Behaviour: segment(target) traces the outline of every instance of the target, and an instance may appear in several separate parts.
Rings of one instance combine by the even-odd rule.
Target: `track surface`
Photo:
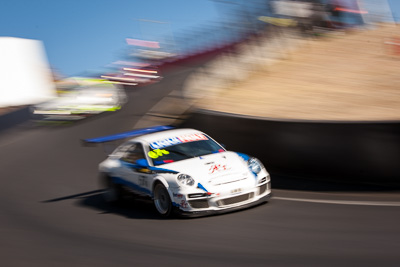
[[[123,110],[114,114],[103,116],[65,127],[33,127],[26,125],[0,133],[0,266],[186,266],[365,266],[398,266],[400,259],[400,196],[386,191],[346,193],[273,190],[274,196],[269,203],[253,208],[225,215],[191,219],[159,219],[151,203],[144,201],[132,201],[120,206],[108,206],[102,199],[97,180],[97,164],[105,158],[102,147],[89,148],[80,146],[80,139],[115,133],[130,130],[140,117],[161,99],[175,88],[180,88],[191,69],[183,69],[157,84],[132,90],[129,94],[130,102]]]

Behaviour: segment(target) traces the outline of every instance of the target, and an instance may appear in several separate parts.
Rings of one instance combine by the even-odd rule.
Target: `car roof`
[[[174,129],[160,132],[143,135],[132,139],[129,141],[139,141],[147,143],[150,143],[161,140],[189,134],[204,134],[203,132],[193,129],[186,128],[182,129]]]

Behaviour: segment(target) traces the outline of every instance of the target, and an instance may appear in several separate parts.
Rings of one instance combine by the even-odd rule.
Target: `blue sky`
[[[127,46],[124,38],[151,39],[155,36],[149,32],[157,32],[173,35],[189,30],[194,27],[198,27],[212,21],[217,21],[221,19],[220,11],[229,4],[210,0],[67,0],[2,0],[0,7],[0,36],[9,36],[41,40],[44,44],[50,65],[64,75],[68,76],[80,74],[88,70],[99,70],[104,66],[116,60],[120,59]],[[389,0],[397,16],[400,16],[400,0]],[[137,19],[143,19],[167,22],[169,24],[161,24],[141,22]]]
[[[206,0],[149,0],[145,1],[137,0],[67,0],[2,0],[0,12],[0,36],[7,36],[43,40],[47,56],[52,67],[65,75],[71,75],[78,74],[86,70],[97,69],[118,59],[124,48],[126,48],[125,38],[152,38],[146,33],[150,30],[161,31],[168,29],[171,33],[181,31],[217,18],[218,14],[214,2]],[[169,22],[168,25],[141,22],[137,19],[145,19]]]

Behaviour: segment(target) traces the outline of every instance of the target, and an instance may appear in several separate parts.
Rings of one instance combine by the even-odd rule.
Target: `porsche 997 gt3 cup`
[[[161,216],[166,217],[173,213],[177,213],[183,216],[192,216],[226,212],[251,206],[268,201],[271,194],[270,177],[266,169],[259,160],[244,154],[228,151],[209,136],[202,132],[192,129],[172,129],[168,126],[159,126],[110,136],[84,140],[88,143],[99,143],[127,137],[137,136],[122,144],[99,165],[102,181],[105,186],[104,198],[111,202],[122,200],[124,194],[131,193],[152,198],[157,211]]]

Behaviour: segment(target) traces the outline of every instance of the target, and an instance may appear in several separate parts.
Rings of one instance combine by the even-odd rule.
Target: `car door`
[[[123,179],[127,181],[127,186],[138,194],[147,195],[151,196],[151,182],[153,178],[152,172],[147,168],[142,165],[140,165],[136,162],[140,159],[146,159],[142,143],[136,142],[132,142],[130,146],[126,150],[124,154],[121,158],[122,164],[122,170],[121,174],[123,177]]]

